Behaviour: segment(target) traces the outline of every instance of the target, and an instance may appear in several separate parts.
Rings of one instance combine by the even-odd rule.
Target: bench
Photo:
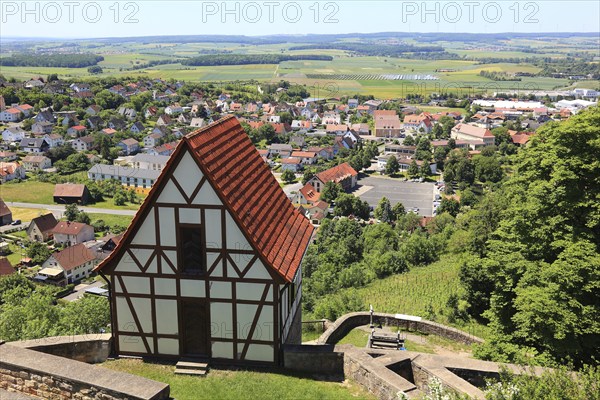
[[[381,333],[376,334],[373,330],[370,335],[369,340],[369,347],[373,349],[373,345],[378,344],[382,345],[384,347],[391,347],[388,345],[394,345],[397,350],[405,350],[404,343],[404,339],[400,338],[400,333],[393,335]]]

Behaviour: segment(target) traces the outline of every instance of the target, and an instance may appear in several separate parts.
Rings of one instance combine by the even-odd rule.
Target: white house
[[[54,238],[54,242],[58,244],[64,244],[71,246],[94,239],[94,229],[92,226],[79,222],[59,221],[56,226],[51,230]]]
[[[2,111],[0,113],[0,121],[3,122],[16,122],[20,120],[22,115],[22,111],[16,108],[9,108]]]
[[[84,151],[89,151],[93,148],[94,144],[94,138],[90,135],[82,137],[81,137],[71,141],[71,144],[74,149],[79,152]]]
[[[129,187],[149,188],[153,186],[157,179],[160,171],[156,170],[125,167],[115,165],[95,164],[88,172],[88,178],[95,181],[110,180],[116,180],[120,181],[122,185]]]
[[[62,286],[77,282],[90,276],[97,263],[96,253],[88,248],[83,244],[79,244],[68,247],[61,251],[54,253],[42,264],[42,268],[38,273],[37,279],[54,283]]]
[[[131,159],[130,163],[133,168],[137,168],[153,170],[161,171],[165,166],[170,157],[168,156],[157,155],[141,154],[137,154]]]
[[[3,141],[8,143],[20,141],[25,138],[26,132],[26,131],[19,127],[15,126],[16,127],[10,127],[6,129],[2,132],[2,139]]]
[[[51,167],[51,161],[48,157],[40,155],[29,155],[22,159],[23,166],[26,171],[37,171],[46,169]]]
[[[208,361],[242,365],[281,365],[283,344],[299,344],[301,340],[301,263],[314,228],[291,204],[235,117],[226,117],[185,137],[178,146],[167,168],[162,171],[155,188],[144,202],[136,217],[111,255],[97,267],[112,283],[110,300],[113,319],[112,334],[116,355],[145,356],[176,360],[187,357],[203,358]],[[235,152],[239,157],[227,157]]]

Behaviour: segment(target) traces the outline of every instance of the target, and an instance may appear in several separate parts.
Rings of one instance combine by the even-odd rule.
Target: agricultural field
[[[484,338],[487,336],[487,328],[475,322],[465,324],[454,322],[450,322],[447,315],[446,304],[451,294],[460,295],[462,289],[459,280],[459,271],[462,261],[459,256],[451,255],[444,255],[439,261],[424,267],[415,267],[405,274],[394,275],[374,282],[362,288],[357,289],[357,294],[365,305],[371,304],[376,312],[390,313],[394,314],[399,313],[420,316],[427,319],[457,327],[476,336]]]
[[[230,399],[253,398],[266,400],[305,399],[339,400],[362,399],[375,399],[375,397],[352,381],[332,382],[316,380],[309,376],[293,374],[287,374],[263,371],[223,370],[212,368],[207,376],[202,378],[174,374],[175,365],[163,364],[156,364],[130,359],[122,359],[103,363],[102,367],[133,374],[169,384],[171,391],[171,397],[180,400],[215,399],[225,400]]]
[[[336,49],[319,49],[289,50],[302,43],[283,43],[260,45],[233,43],[149,43],[138,41],[110,43],[90,40],[81,42],[80,50],[101,55],[106,59],[98,64],[104,69],[102,74],[92,75],[84,68],[0,67],[0,73],[7,77],[23,80],[56,73],[63,79],[89,79],[108,76],[135,76],[192,81],[224,82],[253,79],[263,82],[277,82],[284,79],[293,83],[307,86],[314,97],[333,97],[356,94],[371,94],[381,99],[402,97],[409,93],[426,95],[448,91],[460,94],[499,91],[514,92],[533,89],[546,90],[560,89],[570,85],[569,80],[540,77],[522,77],[521,81],[494,81],[479,75],[480,71],[513,73],[518,72],[538,73],[540,68],[530,64],[499,63],[495,64],[481,64],[470,57],[516,58],[546,57],[555,58],[564,58],[570,48],[567,41],[552,40],[517,39],[499,43],[501,51],[492,50],[489,45],[465,44],[458,41],[435,43],[466,59],[426,60],[376,56],[363,56]],[[134,66],[157,60],[170,60],[208,54],[212,52],[230,52],[238,54],[316,54],[333,56],[333,61],[304,60],[283,62],[279,64],[257,65],[189,67],[177,63],[160,65],[137,70],[129,70]],[[384,80],[379,76],[388,74],[401,75],[434,75],[438,80]],[[577,50],[583,53],[595,51],[593,38],[579,38]],[[518,50],[524,47],[536,48],[544,53],[530,53]],[[423,45],[414,39],[407,39],[406,43]],[[440,69],[455,70],[451,72],[435,72]],[[353,42],[352,37],[343,41]]]

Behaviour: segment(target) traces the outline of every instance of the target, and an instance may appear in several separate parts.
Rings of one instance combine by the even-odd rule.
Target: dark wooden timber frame
[[[205,298],[208,304],[208,317],[210,321],[210,304],[217,303],[232,304],[232,314],[233,332],[232,338],[214,338],[209,336],[209,349],[212,342],[233,343],[233,359],[210,359],[213,361],[231,364],[272,365],[273,363],[244,360],[251,344],[273,345],[274,365],[281,363],[281,340],[286,321],[282,321],[282,307],[288,307],[279,303],[284,289],[292,286],[284,276],[270,267],[269,263],[256,249],[251,239],[242,227],[241,222],[227,201],[218,190],[214,190],[215,185],[210,176],[192,154],[192,150],[184,138],[167,163],[144,203],[136,215],[118,246],[105,261],[96,268],[109,277],[112,283],[111,303],[114,350],[116,354],[164,359],[179,359],[182,355],[181,327],[178,334],[157,334],[157,324],[155,300],[177,300],[178,323],[182,323],[180,301],[199,298],[182,297],[180,279],[205,281]],[[200,211],[205,254],[218,253],[217,259],[210,265],[206,264],[206,272],[202,274],[187,274],[182,272],[164,252],[173,250],[176,254],[181,245],[179,235],[179,209],[184,208],[194,209]],[[191,196],[187,196],[173,173],[187,149],[203,175]],[[175,209],[176,246],[167,246],[160,243],[159,207],[166,207]],[[222,235],[221,248],[206,248],[206,233],[205,214],[206,210],[220,210]],[[237,304],[258,305],[246,340],[238,339],[237,324]],[[252,248],[246,249],[227,249],[226,212],[227,210]],[[272,306],[273,312],[272,340],[252,339],[261,313],[264,306]],[[144,332],[131,300],[133,298],[146,298],[151,300],[152,332]],[[154,212],[155,245],[143,245],[131,244],[142,224],[150,212]],[[236,299],[236,282],[264,284],[265,288],[261,299],[257,301]],[[121,331],[118,324],[116,298],[124,298],[129,306],[137,332]],[[122,279],[127,276],[150,278],[150,294],[138,294],[128,293]],[[207,181],[224,205],[203,205],[191,204],[194,199]],[[188,204],[157,202],[158,197],[170,179]],[[119,336],[128,336],[141,339],[147,352],[143,353],[120,351],[119,346]],[[232,297],[228,299],[213,299],[209,297],[211,282],[232,282]],[[158,354],[158,342],[160,338],[169,339],[179,339],[180,355]],[[174,279],[177,293],[173,296],[156,294],[154,282],[158,278]],[[245,278],[246,274],[259,258],[272,279],[257,279]],[[141,272],[116,272],[115,268],[127,252]],[[135,257],[136,248],[155,251],[143,266]],[[249,264],[241,270],[234,261],[232,256],[237,254],[249,257]],[[238,273],[240,277],[228,277],[226,265],[226,261]],[[146,271],[155,258],[158,269],[156,273]],[[223,267],[222,277],[210,275],[219,267]],[[265,300],[271,287],[272,301]],[[238,345],[243,345],[242,353],[238,359]],[[296,297],[300,296],[302,285],[298,285]],[[114,285],[117,280],[121,289],[118,293]],[[295,318],[289,311],[287,318]],[[148,339],[153,339],[152,349]]]

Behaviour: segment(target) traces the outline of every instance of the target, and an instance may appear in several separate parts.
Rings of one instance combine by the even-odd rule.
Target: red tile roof
[[[44,233],[51,230],[57,225],[57,221],[52,213],[50,213],[45,215],[34,218],[31,222],[31,223],[36,225],[41,232]]]
[[[227,116],[214,123],[193,132],[184,137],[170,160],[175,160],[183,152],[187,150],[193,155],[204,174],[266,266],[271,268],[287,282],[292,281],[299,267],[313,232],[313,227],[292,205],[238,121],[234,116]],[[162,182],[167,180],[172,172],[170,161],[162,172],[119,245],[107,259],[95,269],[100,270],[125,251],[131,233],[142,223],[140,216],[145,214],[160,193]]]
[[[86,187],[84,184],[56,184],[54,193],[53,197],[83,197]]]
[[[88,227],[93,228],[89,225],[83,223],[75,222],[64,221],[60,221],[52,230],[53,234],[77,235],[82,231]]]
[[[4,276],[9,275],[15,272],[15,271],[11,264],[7,258],[0,258],[0,276]]]
[[[10,210],[3,200],[0,197],[0,217],[6,216],[7,215],[12,214]]]
[[[300,192],[306,200],[310,203],[314,203],[320,200],[320,193],[316,191],[316,190],[312,185],[307,183],[305,186],[300,189]]]
[[[94,252],[90,250],[82,243],[74,246],[68,247],[61,251],[53,254],[52,256],[64,270],[68,271],[73,269],[88,262],[95,260],[96,256]]]
[[[317,174],[317,177],[321,182],[326,183],[330,181],[339,182],[348,177],[349,176],[357,176],[358,174],[348,163],[344,163],[329,169]]]

